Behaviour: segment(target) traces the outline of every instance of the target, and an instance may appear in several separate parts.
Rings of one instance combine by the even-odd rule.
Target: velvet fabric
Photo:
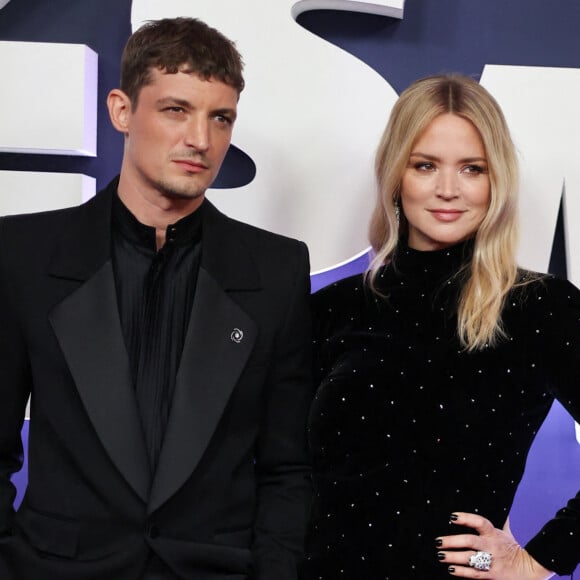
[[[503,319],[507,337],[478,351],[467,353],[457,338],[456,302],[473,245],[468,242],[442,250],[422,253],[401,245],[392,263],[381,270],[377,286],[383,297],[372,293],[360,275],[344,279],[318,292],[314,297],[317,357],[315,364],[319,386],[309,419],[309,437],[314,460],[315,495],[309,533],[307,579],[312,580],[380,580],[449,579],[447,568],[436,559],[435,537],[467,531],[448,522],[452,511],[478,512],[500,529],[506,521],[532,441],[556,396],[576,419],[580,420],[580,292],[571,284],[548,276],[513,289],[505,304]],[[580,559],[580,494],[529,543],[528,549],[541,564],[561,574],[571,572]]]

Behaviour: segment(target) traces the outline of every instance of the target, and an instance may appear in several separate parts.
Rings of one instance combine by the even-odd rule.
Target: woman
[[[310,533],[307,578],[320,580],[433,579],[450,577],[538,580],[572,572],[580,560],[580,493],[522,550],[509,532],[508,515],[531,443],[555,396],[580,421],[580,292],[568,282],[519,270],[515,260],[517,232],[516,217],[517,159],[505,120],[495,100],[477,82],[459,75],[426,77],[404,91],[394,108],[377,153],[378,197],[369,233],[375,256],[366,275],[345,279],[318,292],[313,299],[317,324],[317,363],[320,385],[310,415],[310,440],[313,453],[315,494]]]

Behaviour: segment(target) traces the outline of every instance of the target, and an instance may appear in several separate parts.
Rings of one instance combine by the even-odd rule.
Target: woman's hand
[[[490,521],[476,514],[458,512],[451,515],[451,523],[472,528],[477,531],[478,535],[468,534],[443,536],[436,539],[437,557],[442,564],[447,566],[450,575],[459,577],[494,580],[546,580],[555,574],[544,568],[535,560],[517,543],[510,530],[507,521],[504,530],[494,528]],[[491,554],[491,564],[488,570],[480,570],[469,565],[471,557],[476,555],[479,551]]]

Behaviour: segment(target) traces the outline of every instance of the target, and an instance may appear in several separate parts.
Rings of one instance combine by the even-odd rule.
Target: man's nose
[[[185,138],[186,145],[195,149],[198,151],[206,151],[209,147],[210,143],[209,124],[207,120],[202,118],[195,118],[190,120],[187,126]]]

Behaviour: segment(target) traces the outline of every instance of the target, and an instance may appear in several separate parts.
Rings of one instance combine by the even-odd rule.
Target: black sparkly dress
[[[460,281],[458,271],[473,248],[469,242],[439,251],[419,252],[401,246],[392,263],[381,271],[378,286],[388,298],[380,299],[369,291],[360,275],[339,281],[314,295],[319,387],[310,413],[309,433],[314,465],[313,477],[315,490],[307,550],[306,579],[311,580],[432,580],[449,578],[446,567],[436,560],[435,537],[467,530],[448,524],[452,511],[478,512],[500,529],[506,521],[532,440],[556,397],[580,421],[580,292],[570,283],[547,277],[512,291],[502,317],[509,337],[496,345],[471,354],[462,350],[457,337],[455,312]],[[541,564],[561,574],[571,573],[580,561],[580,493],[563,508],[526,547]]]

